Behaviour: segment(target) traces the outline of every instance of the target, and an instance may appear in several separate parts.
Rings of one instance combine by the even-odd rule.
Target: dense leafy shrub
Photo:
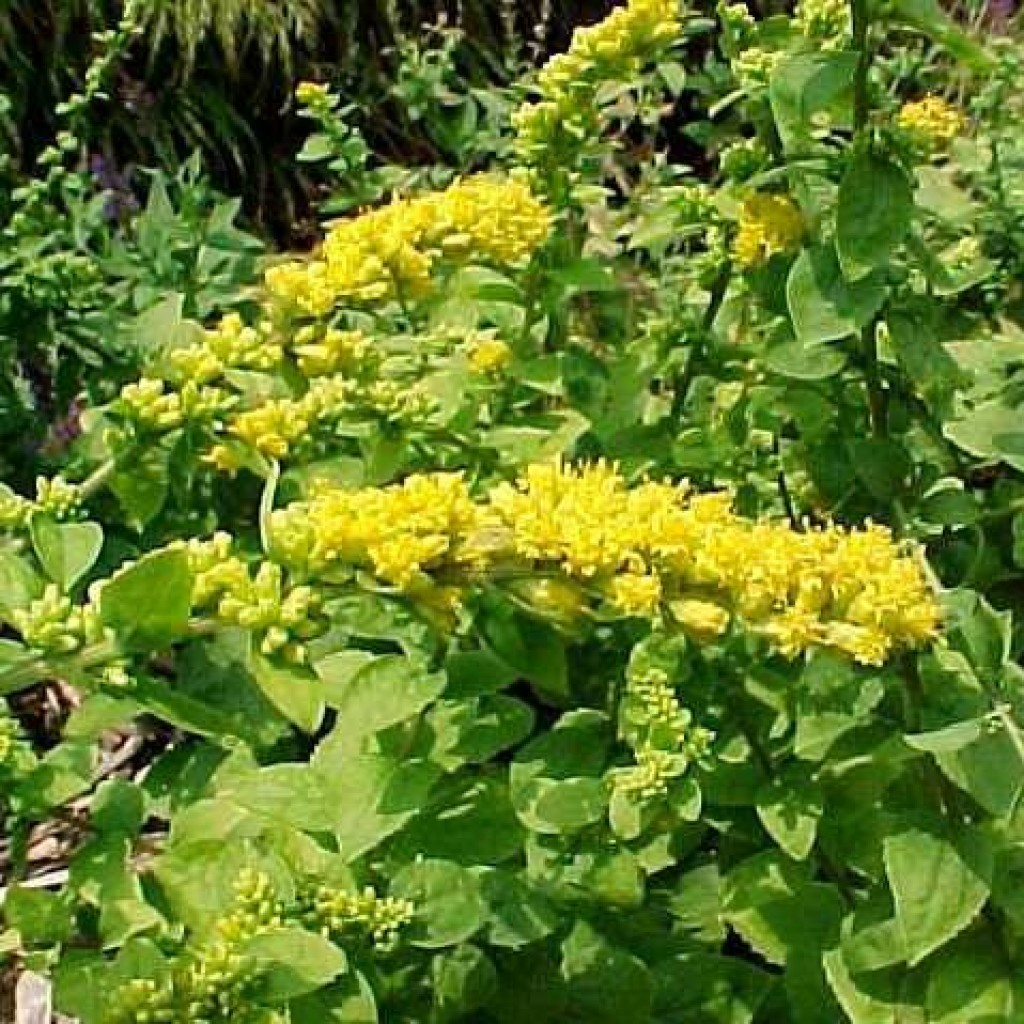
[[[275,261],[219,318],[198,307],[163,320],[142,376],[83,414],[84,435],[34,497],[0,494],[2,589],[0,766],[10,838],[5,945],[24,965],[53,975],[56,1006],[90,1024],[153,1021],[793,1022],[1002,1021],[1020,1017],[1020,810],[1024,771],[1017,608],[1024,528],[1019,423],[1017,53],[1009,42],[980,47],[927,3],[803,0],[793,15],[756,19],[738,4],[698,18],[669,0],[630,0],[545,66],[511,124],[504,165],[393,196],[329,89],[306,83],[298,97],[318,127],[305,155],[342,173],[339,206],[376,205],[331,223],[314,254]],[[71,848],[67,880],[42,886],[28,857],[36,824],[61,821]],[[663,117],[669,106],[695,111],[687,136],[705,147],[709,181],[669,158]],[[76,698],[56,743],[26,698],[57,681]],[[953,64],[975,84],[972,108],[917,88],[949,80]],[[142,772],[108,751],[127,731],[144,751]]]

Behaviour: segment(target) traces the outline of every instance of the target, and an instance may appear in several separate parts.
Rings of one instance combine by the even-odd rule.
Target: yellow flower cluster
[[[966,120],[961,111],[940,97],[929,95],[918,101],[907,102],[901,108],[897,117],[898,125],[910,135],[914,142],[926,149],[938,149],[947,146],[965,130]]]
[[[467,355],[470,368],[476,373],[484,375],[495,375],[501,373],[512,361],[512,349],[507,343],[500,339],[492,336],[483,336],[469,340],[467,347]]]
[[[850,6],[847,0],[798,0],[794,14],[795,23],[801,34],[818,46],[824,49],[833,49],[843,46],[851,37],[851,15]]]
[[[405,591],[432,585],[426,573],[451,565],[471,567],[481,559],[468,542],[482,524],[481,513],[460,473],[412,476],[399,485],[353,491],[329,490],[306,503],[295,504],[274,513],[271,519],[272,551],[287,564],[323,575],[336,566],[368,567],[380,578]]]
[[[917,562],[896,544],[887,529],[873,525],[849,531],[836,527],[798,531],[776,521],[753,522],[734,514],[728,494],[691,495],[684,487],[665,482],[648,482],[629,488],[615,468],[602,462],[574,468],[559,461],[529,466],[515,484],[499,484],[476,502],[460,474],[413,476],[400,485],[351,491],[330,490],[274,513],[271,526],[274,557],[303,571],[321,575],[361,566],[399,589],[422,592],[447,576],[468,582],[479,575],[511,567],[574,580],[622,613],[669,621],[704,642],[725,634],[734,616],[789,658],[815,647],[832,647],[866,664],[881,664],[897,647],[918,645],[937,635],[938,607]]]
[[[630,79],[644,63],[656,57],[659,51],[679,38],[682,28],[678,0],[631,0],[624,6],[618,7],[599,24],[575,30],[569,50],[552,58],[539,73],[537,84],[540,100],[525,104],[514,115],[518,150],[526,163],[535,163],[539,157],[549,153],[556,137],[581,141],[593,132],[598,87],[604,82]]]
[[[756,268],[764,264],[775,254],[790,252],[798,247],[805,231],[805,223],[799,208],[788,196],[774,193],[756,193],[745,200],[741,208],[737,231],[733,241],[733,254],[737,264],[746,269]]]
[[[435,261],[442,256],[461,261],[479,259],[509,266],[529,258],[548,238],[551,223],[550,214],[520,179],[478,175],[459,180],[445,190],[398,201],[338,223],[327,235],[317,258],[303,262],[293,261],[270,269],[265,276],[266,291],[278,306],[321,317],[343,303],[365,304],[419,298],[430,290]]]

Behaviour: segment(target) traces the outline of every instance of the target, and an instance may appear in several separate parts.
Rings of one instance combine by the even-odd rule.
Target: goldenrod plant
[[[712,18],[670,0],[628,0],[528,79],[502,160],[393,191],[343,124],[336,92],[313,82],[297,94],[351,201],[310,252],[274,256],[222,310],[171,316],[152,332],[139,376],[82,413],[82,437],[36,488],[0,490],[0,781],[8,831],[2,946],[16,964],[51,976],[55,1007],[87,1024],[557,1023],[744,1024],[1012,1021],[1021,1017],[1020,803],[1024,787],[1020,605],[1024,495],[1020,441],[1019,149],[1008,121],[1016,59],[1008,43],[983,44],[920,0],[801,0],[791,13],[760,17],[742,4],[721,5]],[[67,828],[67,873],[41,882],[28,852],[38,827]],[[73,705],[57,736],[31,702],[46,690]],[[901,55],[922,52],[937,48],[928,82],[900,76]],[[128,734],[144,740],[127,769],[99,755]],[[978,86],[970,103],[952,88],[953,70]]]

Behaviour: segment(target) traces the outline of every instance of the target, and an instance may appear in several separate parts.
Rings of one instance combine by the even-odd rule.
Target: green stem
[[[714,324],[725,298],[731,278],[732,266],[731,261],[725,260],[721,265],[711,286],[709,301],[697,333],[693,340],[687,361],[675,385],[671,412],[672,420],[677,423],[682,418],[689,392],[701,363],[704,359]]]
[[[871,54],[868,47],[868,34],[870,22],[868,7],[869,0],[851,0],[852,30],[853,46],[858,54],[858,62],[855,74],[854,91],[854,124],[855,132],[859,133],[866,127],[870,113],[868,79],[871,62]]]
[[[867,393],[872,432],[878,438],[888,437],[888,421],[887,398],[883,386],[878,357],[877,338],[877,320],[873,320],[862,329],[861,339],[864,363],[865,382]]]
[[[86,501],[107,485],[119,467],[120,459],[115,457],[107,460],[89,475],[79,486],[79,492],[82,500]],[[124,459],[126,453],[119,458]]]

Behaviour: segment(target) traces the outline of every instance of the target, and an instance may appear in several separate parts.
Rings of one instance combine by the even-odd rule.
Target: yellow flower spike
[[[512,265],[528,258],[545,242],[551,230],[551,215],[521,180],[482,174],[459,180],[445,190],[398,201],[338,223],[325,237],[319,258],[303,263],[295,261],[271,268],[264,277],[266,287],[274,303],[319,317],[345,302],[357,304],[416,299],[430,292],[435,259],[442,254],[459,259],[474,257]]]
[[[743,202],[738,227],[733,244],[733,253],[737,264],[746,269],[753,269],[766,263],[774,255],[795,250],[799,245],[805,231],[805,223],[799,208],[788,196],[769,193],[756,193]]]

